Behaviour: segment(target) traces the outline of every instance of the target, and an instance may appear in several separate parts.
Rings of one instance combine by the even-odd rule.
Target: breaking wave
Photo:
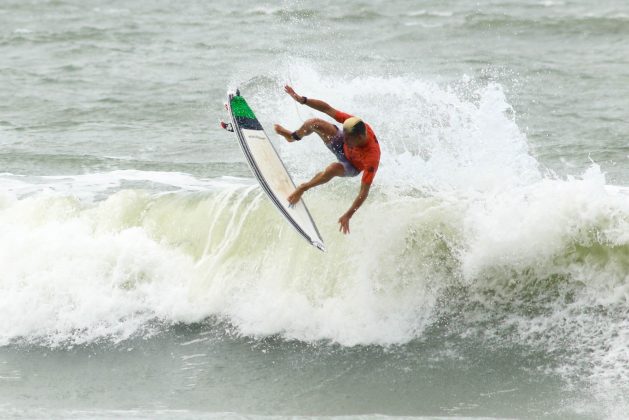
[[[453,334],[482,334],[489,344],[507,339],[559,355],[566,376],[585,371],[606,398],[621,400],[628,383],[629,307],[629,190],[608,185],[596,164],[581,176],[564,178],[542,174],[499,84],[477,85],[468,79],[449,87],[407,78],[360,78],[340,80],[324,77],[309,68],[296,67],[291,76],[302,86],[314,86],[308,96],[325,98],[348,113],[360,112],[379,135],[384,157],[371,198],[352,220],[352,235],[345,237],[338,233],[336,222],[358,191],[355,180],[340,180],[308,193],[305,198],[330,251],[325,254],[309,247],[280,217],[252,180],[236,178],[199,179],[180,173],[121,171],[75,176],[26,178],[9,174],[0,175],[0,266],[0,345],[27,342],[53,346],[125,339],[138,334],[151,334],[168,325],[216,319],[229,323],[240,334],[256,338],[272,335],[313,342],[324,341],[347,345],[395,345],[422,339],[424,331],[445,317],[456,315],[459,322],[448,327]],[[267,128],[274,121],[293,127],[310,114],[297,108],[281,93],[281,74],[273,88],[255,83],[242,87]],[[313,137],[298,144],[277,144],[298,181],[309,176],[332,158]],[[278,122],[267,112],[272,109],[286,110]],[[613,383],[620,393],[607,394]],[[139,186],[127,189],[127,180]]]

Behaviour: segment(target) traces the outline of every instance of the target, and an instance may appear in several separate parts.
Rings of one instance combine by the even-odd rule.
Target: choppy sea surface
[[[623,419],[629,414],[629,6],[621,0],[423,1],[153,1],[3,0],[0,4],[0,418],[138,419],[297,418],[544,418]],[[358,193],[358,179],[338,179],[303,196],[327,244],[327,254],[308,246],[277,213],[252,177],[233,135],[218,128],[227,90],[239,87],[270,134],[273,122],[293,128],[317,113],[294,103],[282,90],[288,82],[300,93],[364,118],[376,130],[384,154],[368,201],[352,219],[350,236],[338,233],[337,220]],[[314,136],[290,145],[271,135],[296,182],[306,180],[334,159]]]

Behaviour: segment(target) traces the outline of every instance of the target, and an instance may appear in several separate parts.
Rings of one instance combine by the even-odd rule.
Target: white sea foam
[[[31,177],[6,173],[0,175],[0,189],[5,192],[9,192],[20,198],[36,193],[47,192],[53,194],[69,195],[84,200],[93,200],[103,193],[111,193],[117,191],[125,184],[134,183],[136,187],[141,188],[162,190],[164,189],[188,191],[201,191],[235,183],[242,185],[251,185],[252,180],[232,177],[224,177],[217,179],[198,179],[188,174],[173,172],[143,171],[132,170],[118,170],[105,173],[92,173],[77,175],[66,175]]]
[[[473,329],[477,318],[494,317],[502,322],[483,326],[483,334],[497,337],[509,327],[521,344],[553,351],[561,347],[566,353],[565,375],[572,368],[587,372],[602,397],[614,383],[622,391],[627,389],[628,306],[629,200],[625,188],[608,186],[597,166],[574,178],[543,177],[499,84],[477,85],[469,78],[449,87],[410,78],[361,77],[341,80],[323,76],[305,65],[290,69],[295,87],[309,86],[306,96],[324,98],[340,109],[361,115],[376,131],[384,154],[371,198],[352,220],[352,234],[345,238],[337,232],[336,222],[358,190],[356,180],[343,179],[308,193],[305,197],[330,250],[326,255],[310,248],[281,220],[254,182],[233,179],[199,180],[187,174],[127,171],[60,177],[0,176],[0,266],[0,345],[19,340],[56,344],[89,342],[105,338],[118,340],[147,331],[155,319],[164,324],[199,321],[212,316],[227,320],[242,334],[254,337],[273,335],[308,341],[328,340],[346,345],[404,343],[420,337],[444,308],[437,304],[450,285],[466,289],[471,303],[478,302],[486,313],[479,314],[470,303],[469,319],[462,315]],[[276,143],[298,180],[307,178],[333,159],[314,136],[296,144]],[[285,109],[281,123],[293,128],[313,114],[304,108],[297,110],[282,92],[280,79],[276,90],[259,89],[248,98],[268,128],[272,118],[265,109]],[[145,192],[125,182],[156,185]],[[495,314],[507,302],[511,313]]]
[[[411,11],[413,12],[407,12],[405,15],[409,17],[434,17],[445,18],[452,17],[455,13],[451,11],[429,11],[425,10],[421,9],[423,10]]]
[[[282,79],[292,80],[301,94],[312,97],[323,98],[336,108],[360,116],[373,126],[383,151],[381,167],[377,175],[378,184],[393,188],[406,187],[428,187],[438,189],[487,190],[525,184],[541,179],[537,162],[528,153],[526,138],[515,122],[513,108],[508,104],[501,86],[494,83],[478,87],[475,81],[466,78],[456,85],[443,87],[433,82],[406,77],[360,77],[352,78],[324,77],[307,65],[294,65]],[[278,143],[283,153],[294,165],[294,171],[303,176],[308,176],[330,160],[329,154],[314,137],[296,144]],[[321,115],[305,107],[296,109],[292,100],[278,89],[252,98],[254,105],[262,102],[266,105],[260,108],[259,116],[270,124],[276,118],[266,110],[283,109],[281,122],[291,128],[297,127],[303,119]],[[304,152],[317,157],[306,162],[302,158]]]
[[[280,333],[305,340],[331,339],[346,344],[403,342],[414,336],[420,328],[425,307],[430,311],[434,297],[422,282],[404,285],[395,274],[377,266],[379,252],[363,249],[359,256],[340,250],[326,263],[328,256],[310,249],[292,231],[277,221],[275,212],[267,203],[261,204],[261,193],[257,187],[233,185],[201,196],[179,193],[151,194],[130,190],[123,190],[98,203],[83,202],[71,196],[46,193],[20,199],[5,194],[0,211],[0,256],[4,269],[0,279],[3,315],[0,324],[0,338],[5,344],[16,338],[54,343],[85,342],[105,337],[119,340],[141,330],[153,319],[174,322],[199,321],[210,315],[226,317],[245,334],[256,336]],[[402,250],[405,244],[392,242],[394,232],[403,233],[405,226],[381,230],[379,236],[391,242],[389,246]],[[365,233],[356,233],[352,239],[356,247],[369,238]],[[386,209],[386,214],[395,214],[409,207],[405,205]],[[292,264],[269,264],[264,261],[281,261],[280,256],[290,259]],[[372,214],[371,223],[382,223],[380,214]],[[392,283],[399,283],[399,291],[391,290]],[[313,206],[314,211],[324,211],[323,206]],[[361,259],[371,255],[371,265]],[[342,210],[335,206],[330,209],[335,214]],[[428,208],[426,217],[435,217]],[[24,317],[24,308],[28,308],[29,316]],[[410,286],[414,293],[407,295]]]

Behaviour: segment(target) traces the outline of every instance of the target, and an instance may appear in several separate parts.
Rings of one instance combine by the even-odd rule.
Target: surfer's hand
[[[350,234],[349,221],[351,217],[352,216],[345,213],[338,221],[339,225],[340,223],[339,231],[340,231],[345,234]]]
[[[301,103],[302,99],[302,97],[295,92],[291,86],[287,85],[284,88],[285,92],[291,96],[294,100]]]

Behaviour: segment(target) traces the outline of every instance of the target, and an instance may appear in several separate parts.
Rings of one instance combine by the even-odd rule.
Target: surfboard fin
[[[221,121],[220,124],[221,127],[227,131],[231,132],[235,132],[234,131],[233,127],[231,123],[226,123],[223,121]]]

